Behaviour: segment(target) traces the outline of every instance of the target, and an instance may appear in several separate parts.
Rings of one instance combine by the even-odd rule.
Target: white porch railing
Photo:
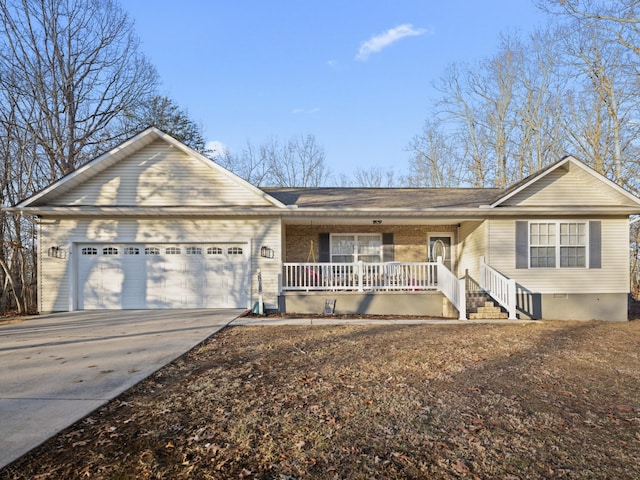
[[[480,256],[480,288],[486,292],[508,311],[509,319],[517,319],[516,308],[516,283],[514,279],[510,279],[505,276],[493,268],[485,262],[485,256]]]
[[[283,263],[283,290],[296,291],[327,291],[354,290],[358,291],[375,290],[414,290],[437,289],[436,276],[437,266],[436,262],[420,262],[404,263],[398,262],[370,263],[359,262],[355,263]]]
[[[282,291],[398,291],[440,290],[446,296],[460,313],[460,319],[466,319],[466,296],[464,279],[459,279],[442,263],[442,259],[438,257],[438,262],[425,262],[345,263],[283,263]]]

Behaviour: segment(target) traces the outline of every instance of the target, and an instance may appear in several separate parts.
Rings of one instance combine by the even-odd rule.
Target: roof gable
[[[272,206],[283,207],[282,203],[203,156],[155,128],[150,128],[127,142],[73,172],[33,197],[22,202],[18,207],[44,206],[98,206],[135,207],[174,206]]]
[[[628,207],[638,207],[640,203],[639,199],[605,177],[573,157],[569,156],[520,182],[508,190],[490,206],[493,207]]]

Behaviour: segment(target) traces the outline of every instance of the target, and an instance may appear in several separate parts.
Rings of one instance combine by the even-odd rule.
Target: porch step
[[[490,296],[484,293],[474,293],[467,296],[467,307],[468,317],[470,320],[491,319],[508,319],[508,314],[498,305],[494,301],[490,300]]]
[[[502,311],[500,307],[494,306],[485,306],[481,307],[478,307],[477,312],[469,313],[469,320],[490,319],[508,319],[508,314]],[[487,303],[493,303],[492,301]]]

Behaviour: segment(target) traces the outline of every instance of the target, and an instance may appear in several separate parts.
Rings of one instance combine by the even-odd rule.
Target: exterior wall
[[[190,156],[162,140],[159,139],[144,148],[94,176],[90,179],[52,201],[51,205],[135,206],[189,206],[208,205],[231,206],[245,205],[262,206],[270,205],[262,196],[243,185],[232,180],[231,177],[198,159]]]
[[[620,218],[590,218],[585,220],[602,220],[601,250],[602,268],[515,269],[515,219],[492,219],[487,221],[489,237],[487,263],[508,277],[516,279],[518,291],[518,308],[522,317],[553,319],[585,319],[622,320],[627,318],[627,296],[629,291],[628,220],[625,216]],[[547,217],[532,220],[555,220]]]
[[[521,291],[518,297],[518,304],[520,312],[520,318],[537,319],[543,318],[549,320],[555,319],[568,320],[593,320],[628,321],[628,295],[624,293],[584,294],[532,294]]]
[[[467,273],[473,280],[478,281],[479,277],[479,260],[480,256],[487,256],[487,246],[488,242],[487,233],[487,222],[483,221],[462,222],[459,232],[458,250],[459,264],[458,274],[460,278]]]
[[[395,292],[367,292],[363,293],[351,292],[287,292],[280,297],[280,310],[290,313],[303,314],[320,314],[324,312],[325,300],[330,299],[335,300],[335,314],[365,314],[388,315],[415,315],[427,317],[440,317],[447,316],[453,318],[458,318],[458,314],[441,292],[432,292],[413,293]]]
[[[285,253],[284,262],[306,262],[308,258],[311,242],[313,242],[317,263],[319,259],[319,234],[324,233],[394,233],[394,260],[400,262],[427,262],[427,233],[432,232],[456,232],[457,225],[418,225],[414,226],[392,225],[377,226],[369,225],[287,225],[286,230]]]
[[[601,241],[602,249],[602,268],[594,269],[583,268],[527,269],[515,269],[515,219],[488,219],[489,241],[487,263],[508,277],[513,278],[524,287],[534,292],[546,294],[569,293],[629,293],[629,238],[627,217],[612,219],[599,219],[602,223]],[[548,218],[526,220],[555,220]],[[580,219],[581,220],[595,220],[598,218]]]
[[[232,219],[174,218],[109,219],[103,218],[72,220],[57,218],[48,218],[40,220],[39,233],[39,312],[66,311],[73,307],[70,302],[73,287],[74,255],[73,244],[83,242],[161,243],[180,242],[185,243],[224,242],[251,242],[251,305],[257,300],[257,269],[261,269],[263,281],[263,297],[266,308],[277,308],[278,285],[281,273],[281,224],[279,218]],[[66,253],[63,258],[48,257],[46,251],[51,246],[61,246]],[[260,257],[260,246],[268,246],[275,251],[274,259]]]

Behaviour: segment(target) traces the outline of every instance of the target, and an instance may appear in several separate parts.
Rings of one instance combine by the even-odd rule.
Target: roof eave
[[[3,211],[18,212],[28,215],[69,217],[112,216],[116,217],[173,216],[190,215],[212,217],[245,216],[274,216],[298,218],[303,217],[341,217],[418,218],[422,217],[445,218],[451,217],[478,218],[532,216],[577,216],[636,215],[640,214],[640,206],[634,208],[627,206],[581,206],[556,206],[481,208],[477,207],[459,208],[419,208],[414,209],[400,208],[377,209],[367,208],[333,209],[315,208],[288,208],[266,207],[226,206],[213,205],[209,206],[159,206],[139,207],[64,206],[4,207]]]

